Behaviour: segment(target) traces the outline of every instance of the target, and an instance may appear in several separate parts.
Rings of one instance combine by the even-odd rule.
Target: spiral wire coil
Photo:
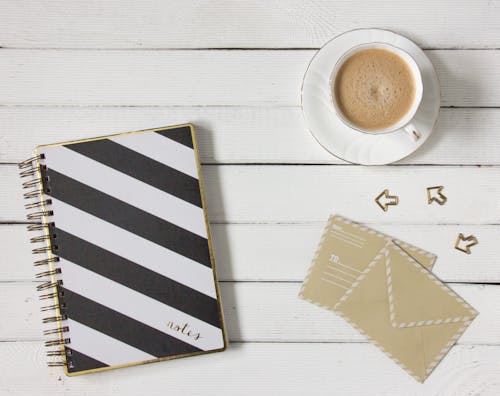
[[[60,288],[63,284],[61,277],[61,268],[57,266],[60,260],[57,254],[58,247],[56,242],[57,236],[54,232],[55,224],[48,219],[55,214],[51,211],[52,199],[43,197],[43,193],[50,193],[50,181],[46,171],[47,167],[44,163],[45,157],[43,153],[18,164],[20,177],[27,180],[23,182],[22,187],[28,190],[23,194],[24,199],[33,200],[25,205],[25,209],[35,211],[27,214],[27,220],[34,223],[28,225],[28,231],[38,232],[43,234],[32,237],[29,243],[41,244],[45,245],[33,248],[32,253],[38,255],[43,254],[45,258],[34,261],[34,266],[46,268],[35,275],[37,279],[41,279],[45,281],[37,286],[37,291],[45,293],[39,296],[39,300],[51,300],[52,304],[41,307],[42,312],[52,312],[52,316],[44,317],[43,323],[55,323],[57,327],[45,330],[43,335],[52,336],[58,336],[45,342],[45,347],[60,347],[56,350],[47,350],[47,356],[58,359],[47,361],[48,367],[61,366],[72,367],[71,356],[71,349],[64,348],[70,343],[70,338],[66,337],[69,329],[65,322],[68,318],[65,313],[66,305],[64,301],[64,291]]]

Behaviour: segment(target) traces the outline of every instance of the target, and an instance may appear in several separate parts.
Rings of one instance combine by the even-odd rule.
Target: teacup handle
[[[408,123],[404,128],[405,130],[409,135],[415,142],[419,140],[421,136],[420,132],[417,129],[413,123]]]

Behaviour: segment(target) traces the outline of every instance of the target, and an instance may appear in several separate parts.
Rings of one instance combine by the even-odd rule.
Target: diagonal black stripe
[[[57,254],[71,262],[87,269],[170,306],[199,319],[216,327],[221,328],[219,312],[217,300],[189,287],[175,281],[106,250],[81,239],[69,233],[57,228],[50,227],[50,234],[56,236],[56,242],[58,247]]]
[[[113,141],[106,139],[92,141],[65,145],[65,147],[137,179],[199,207],[202,207],[199,183],[197,179],[119,144]]]
[[[193,149],[193,144],[192,140],[191,129],[187,127],[181,127],[173,129],[157,130],[155,132],[173,140],[186,146]]]
[[[160,218],[101,192],[51,169],[41,172],[48,177],[50,190],[47,194],[77,208],[142,237],[211,268],[210,258],[207,239],[166,221]]]
[[[62,287],[61,290],[64,293],[63,300],[66,305],[60,312],[69,318],[100,332],[134,347],[140,350],[156,357],[162,357],[173,356],[181,354],[197,352],[202,350],[191,345],[109,308],[94,301]],[[168,318],[165,318],[165,329],[167,329]]]
[[[108,365],[101,362],[72,348],[65,347],[67,358],[68,365],[67,366],[68,372],[72,373],[94,369],[99,368],[108,367]]]

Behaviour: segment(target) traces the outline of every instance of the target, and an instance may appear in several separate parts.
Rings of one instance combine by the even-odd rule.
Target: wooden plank
[[[212,226],[218,273],[221,280],[302,281],[316,249],[324,226],[323,222],[314,224],[216,224]],[[497,252],[496,243],[500,238],[500,228],[496,225],[396,225],[374,224],[373,227],[390,235],[396,236],[434,253],[438,256],[433,272],[442,280],[450,282],[500,282],[500,270],[497,264]],[[480,242],[471,255],[467,255],[452,248],[459,232],[475,235]]]
[[[52,316],[49,312],[44,314],[39,309],[44,305],[50,305],[53,301],[43,304],[38,298],[39,293],[36,292],[36,284],[32,282],[30,283],[8,282],[10,283],[0,283],[0,311],[2,315],[2,320],[0,323],[0,340],[35,340],[42,339],[47,340],[48,338],[42,335],[44,330],[50,328],[46,325],[42,323],[42,318]]]
[[[247,283],[221,282],[221,294],[228,333],[230,341],[261,342],[365,342],[365,338],[342,319],[333,313],[313,305],[298,298],[300,283],[251,282]],[[21,341],[43,339],[42,330],[53,328],[54,324],[42,325],[41,317],[51,316],[50,312],[42,315],[39,310],[41,306],[52,304],[39,302],[34,282],[0,282],[0,315],[3,319],[0,324],[0,341]],[[474,285],[450,284],[453,289],[481,313],[460,339],[461,344],[500,344],[500,310],[496,307],[500,297],[500,285]]]
[[[304,395],[309,394],[347,394],[366,395],[369,388],[369,394],[392,396],[408,395],[443,396],[477,394],[494,396],[500,392],[498,377],[500,373],[500,346],[455,346],[423,385],[418,383],[375,347],[368,344],[231,344],[226,352],[139,366],[107,372],[71,378],[65,377],[60,368],[48,368],[45,364],[45,351],[39,342],[0,343],[0,353],[4,360],[0,382],[0,393],[32,396],[36,387],[36,395],[47,396],[75,394],[136,395],[145,393],[152,396],[170,394],[225,394],[229,395],[282,394]]]
[[[19,162],[30,156],[34,146],[41,144],[109,134],[188,122],[193,122],[197,130],[201,159],[204,164],[239,163],[344,163],[323,149],[306,129],[299,108],[295,107],[148,107],[144,108],[114,107],[0,107],[0,127],[2,131],[0,157],[0,162]],[[500,109],[456,108],[442,108],[435,133],[425,145],[413,155],[400,162],[406,164],[461,164],[465,165],[486,164],[500,164],[500,135],[497,128],[500,123]]]
[[[499,187],[500,168],[411,166],[405,167],[318,166],[205,166],[204,171],[209,216],[213,222],[298,222],[325,221],[332,212],[341,214],[356,221],[368,223],[432,224],[498,224],[500,216]],[[386,188],[400,197],[400,204],[384,213],[374,202],[374,198]],[[426,186],[445,186],[444,194],[448,196],[448,202],[443,206],[426,204]]]
[[[343,215],[356,221],[368,223],[431,224],[500,224],[500,202],[497,198],[500,193],[500,167],[395,166],[383,167],[341,166],[332,165],[328,166],[223,166],[205,165],[203,169],[205,190],[209,217],[212,222],[300,222],[323,221],[333,212]],[[5,186],[0,192],[0,221],[16,220],[21,221],[25,218],[20,181],[17,175],[17,166],[3,164],[0,168],[0,179],[4,180]],[[400,204],[384,212],[374,203],[374,198],[386,188],[400,197]],[[444,193],[449,198],[445,206],[427,204],[425,187],[445,185]]]
[[[302,281],[318,243],[324,224],[320,222],[299,224],[211,224],[218,275],[220,280],[227,281]],[[500,268],[497,264],[497,242],[500,238],[500,227],[496,225],[399,225],[374,224],[378,230],[413,243],[434,253],[439,257],[433,271],[442,281],[453,282],[500,283]],[[27,232],[25,225],[0,225],[0,239],[3,245],[2,260],[6,265],[0,266],[0,281],[32,281],[37,270],[30,264],[36,259],[31,253],[32,245],[28,243],[29,238],[38,234]],[[473,255],[467,255],[452,248],[459,232],[476,235],[480,244],[473,248]]]
[[[145,51],[105,50],[101,51],[83,50],[1,50],[0,55],[0,72],[5,78],[0,81],[0,105],[108,105],[139,106],[162,105],[168,106],[221,105],[298,106],[300,102],[300,88],[303,75],[315,51],[309,50],[283,51]],[[451,51],[433,50],[427,52],[436,67],[442,89],[442,105],[463,107],[500,106],[500,81],[497,77],[500,66],[500,51],[478,50],[471,51],[463,50]]]
[[[43,5],[36,2],[24,2],[20,7],[18,1],[11,0],[2,2],[2,13],[0,21],[0,45],[6,47],[103,48],[189,48],[254,47],[279,48],[318,47],[337,34],[354,28],[377,26],[397,31],[407,35],[425,47],[452,48],[477,47],[482,48],[498,46],[498,33],[497,24],[500,14],[498,3],[484,0],[471,1],[423,1],[413,0],[402,3],[396,0],[385,1],[383,7],[375,0],[356,0],[347,2],[322,0],[313,2],[249,0],[236,2],[206,1],[187,2],[182,0],[163,2],[151,0],[136,2],[131,0],[84,3],[77,1],[53,1]]]
[[[36,272],[38,272],[32,264],[38,258],[30,252],[34,245],[29,243],[30,238],[40,233],[28,232],[25,224],[16,224],[14,225],[0,225],[0,241],[2,241],[2,261],[4,265],[0,266],[0,281],[6,281],[33,280]]]
[[[23,197],[22,181],[18,174],[19,172],[17,166],[13,165],[0,165],[0,180],[2,180],[2,187],[0,190],[0,214],[0,220],[11,221],[15,219],[18,221],[25,221],[26,217],[26,212],[24,208],[25,201]]]
[[[1,50],[0,55],[0,73],[8,77],[0,81],[0,104],[11,105],[19,104],[68,105],[214,105],[298,105],[300,82],[313,51],[111,51]]]

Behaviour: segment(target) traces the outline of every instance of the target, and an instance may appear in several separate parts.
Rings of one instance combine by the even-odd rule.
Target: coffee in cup
[[[393,132],[404,127],[416,141],[420,135],[410,122],[414,116],[422,98],[422,82],[420,72],[414,60],[406,53],[387,44],[379,44],[375,43],[358,46],[352,49],[342,56],[335,68],[331,80],[332,100],[339,116],[349,126],[362,132],[375,134]]]

